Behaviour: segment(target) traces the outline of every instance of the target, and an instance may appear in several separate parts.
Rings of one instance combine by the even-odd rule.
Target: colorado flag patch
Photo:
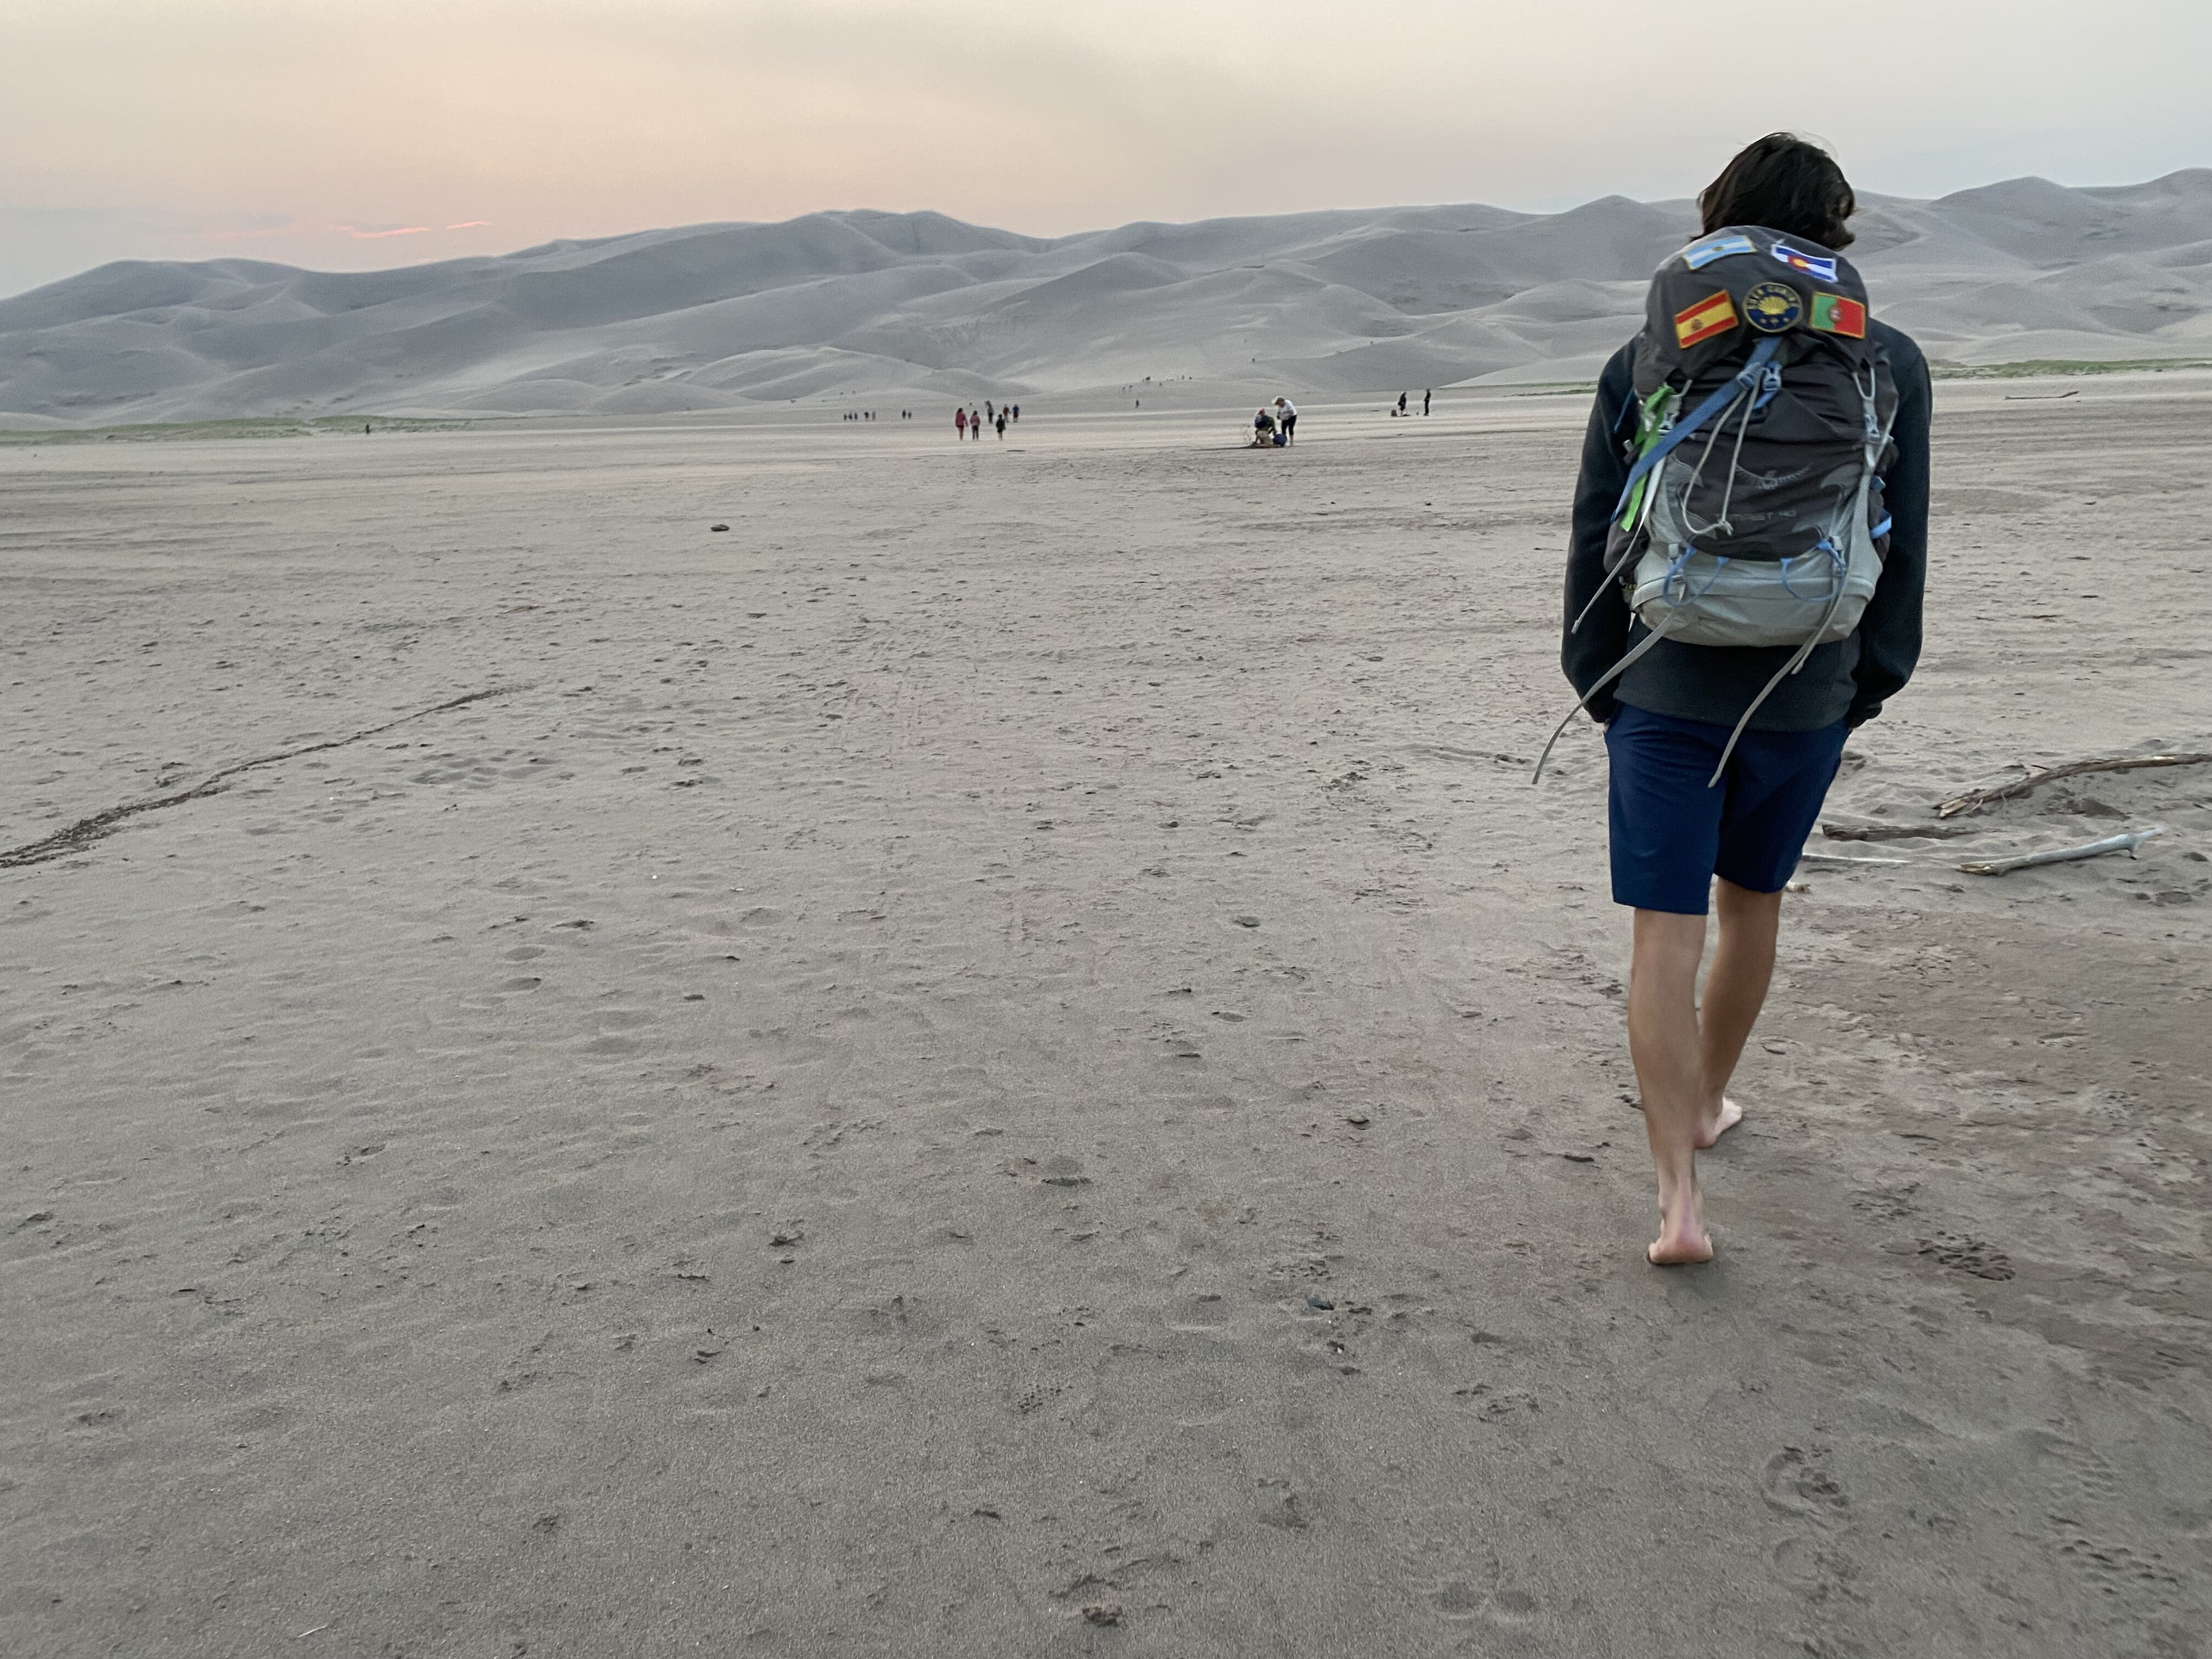
[[[1771,247],[1771,256],[1789,268],[1814,277],[1820,281],[1832,283],[1837,280],[1837,261],[1832,258],[1825,258],[1803,252],[1778,240]]]
[[[1865,337],[1867,314],[1865,307],[1859,302],[1841,295],[1826,293],[1817,293],[1812,297],[1809,320],[1809,326],[1816,331],[1834,333],[1862,339]]]
[[[1723,233],[1692,243],[1682,250],[1679,256],[1690,270],[1698,270],[1719,258],[1734,255],[1753,254],[1758,251],[1750,239],[1736,233]]]
[[[1737,325],[1737,314],[1729,293],[1723,289],[1674,314],[1673,321],[1679,348],[1686,349],[1712,336],[1729,331]]]

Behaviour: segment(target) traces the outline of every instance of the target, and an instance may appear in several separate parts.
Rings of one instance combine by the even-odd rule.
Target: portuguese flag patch
[[[1861,303],[1844,296],[1830,293],[1817,293],[1812,296],[1809,325],[1814,330],[1863,339],[1868,319],[1866,307]]]
[[[1686,349],[1715,335],[1735,327],[1739,319],[1728,291],[1719,291],[1675,314],[1673,320],[1679,347]]]

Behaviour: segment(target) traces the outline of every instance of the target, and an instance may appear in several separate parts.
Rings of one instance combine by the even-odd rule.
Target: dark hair
[[[1705,234],[1729,225],[1753,224],[1811,240],[1832,250],[1842,250],[1855,240],[1845,222],[1856,210],[1856,196],[1835,160],[1814,143],[1786,131],[1761,137],[1738,153],[1698,197]]]

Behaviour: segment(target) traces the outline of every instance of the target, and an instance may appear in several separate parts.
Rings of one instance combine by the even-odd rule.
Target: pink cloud
[[[379,240],[489,227],[494,222],[480,220],[465,221],[441,227],[422,226],[362,225],[332,222],[318,226],[288,220],[235,228],[192,230],[190,234],[203,240],[219,242],[277,237],[337,234],[353,240]]]
[[[246,228],[198,231],[193,234],[202,240],[221,241],[264,238],[293,234],[297,228],[289,222],[280,224]]]

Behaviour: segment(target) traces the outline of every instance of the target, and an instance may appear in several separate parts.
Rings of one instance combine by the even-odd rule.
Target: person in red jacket
[[[964,406],[956,409],[955,421],[957,438],[965,440],[968,423],[968,418]]]

